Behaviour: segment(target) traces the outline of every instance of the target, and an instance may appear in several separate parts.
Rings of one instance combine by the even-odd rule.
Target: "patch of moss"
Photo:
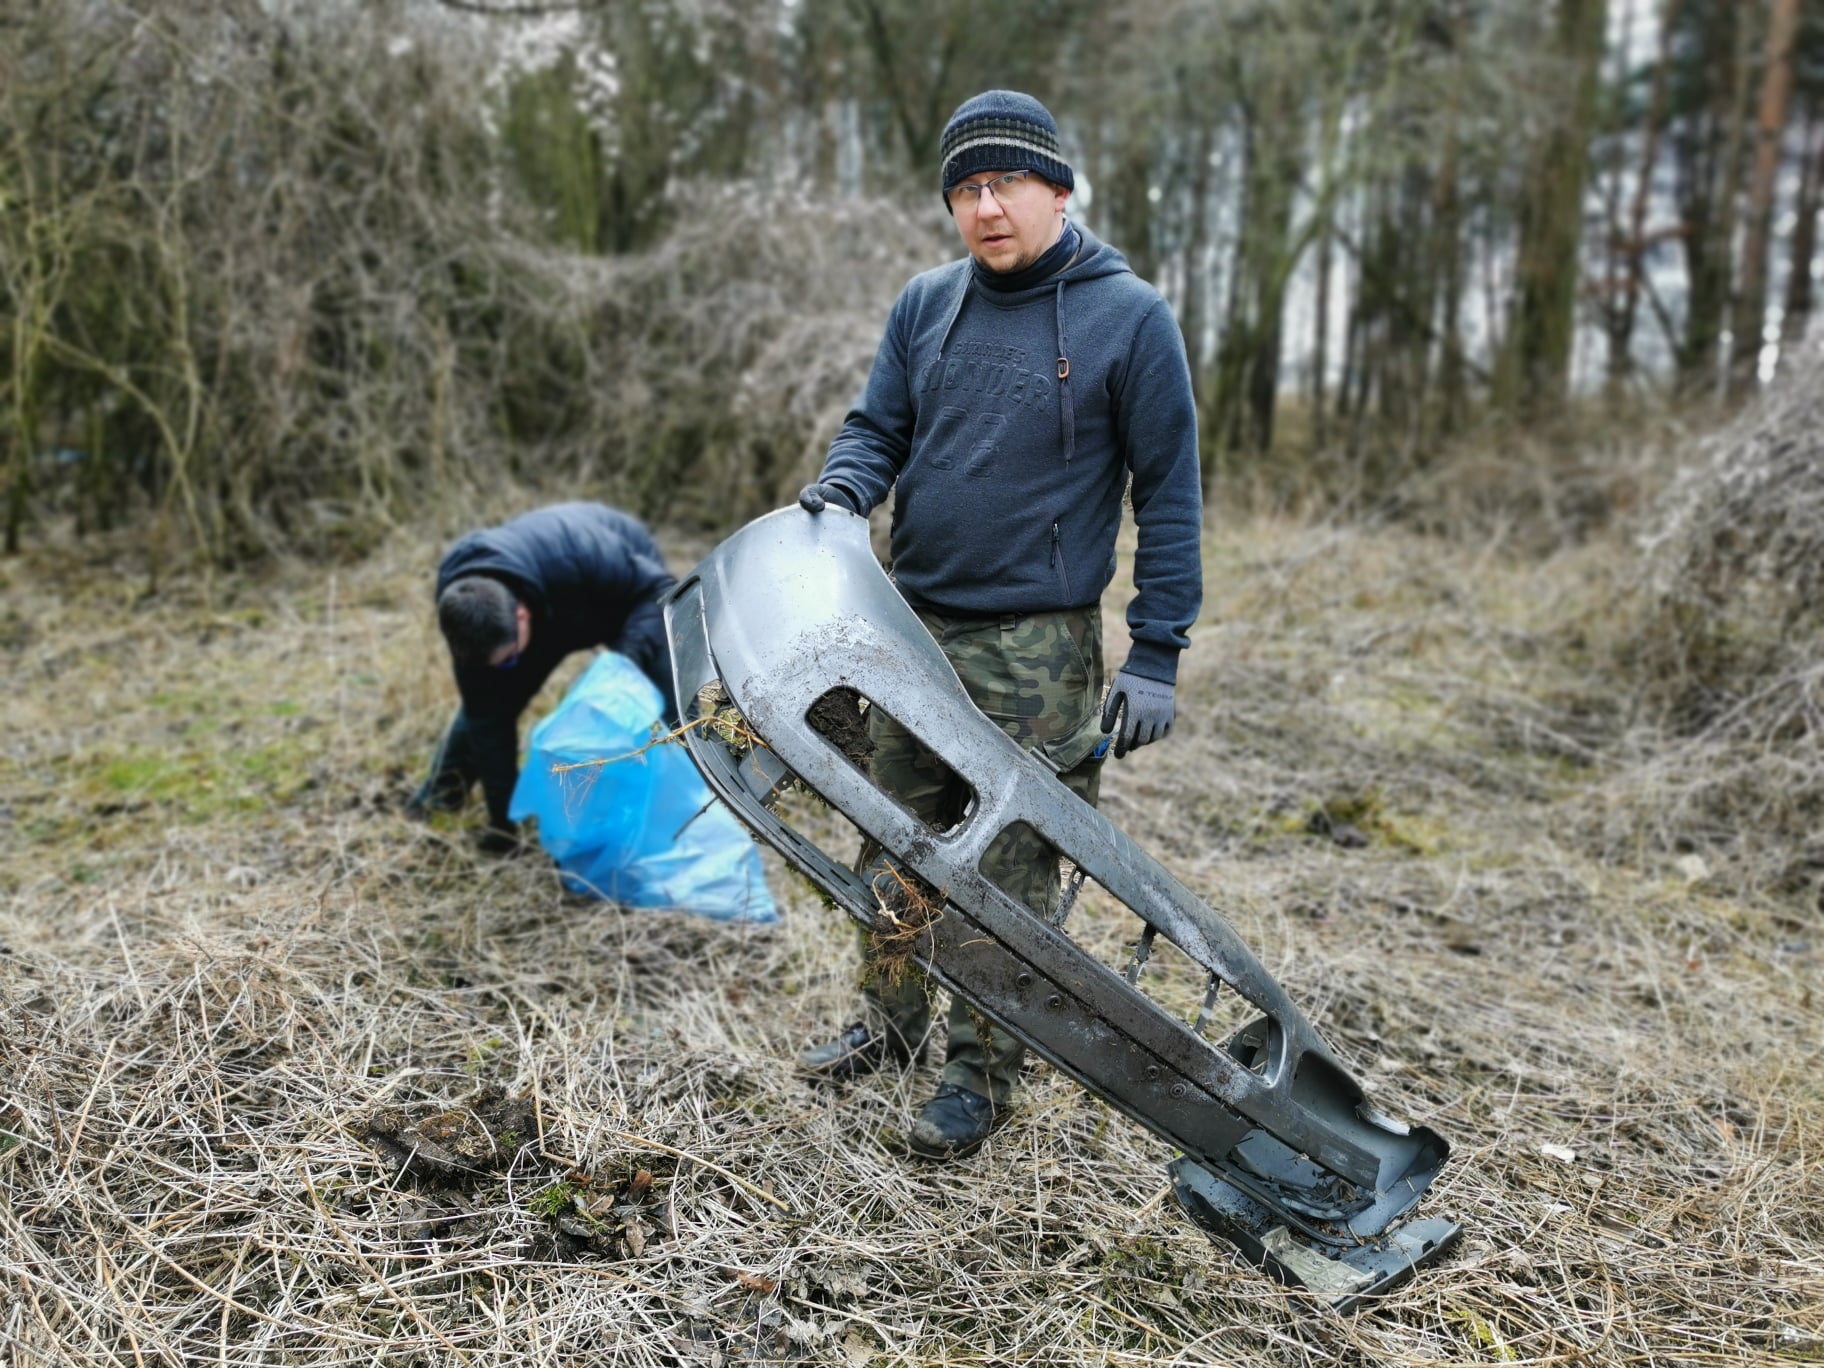
[[[1519,1355],[1490,1323],[1474,1311],[1460,1310],[1451,1313],[1451,1318],[1465,1326],[1469,1334],[1488,1357],[1498,1362],[1518,1361]]]
[[[1385,823],[1385,835],[1389,844],[1413,854],[1428,857],[1435,856],[1448,848],[1452,829],[1449,823],[1433,817],[1415,813],[1404,813],[1395,818],[1388,818]]]
[[[554,1217],[571,1206],[576,1190],[569,1184],[560,1180],[533,1194],[527,1201],[527,1211],[548,1218]]]
[[[234,748],[217,753],[134,751],[107,761],[92,777],[106,797],[175,808],[185,820],[201,821],[228,814],[260,810],[293,797],[309,777],[292,746]]]
[[[191,767],[174,757],[156,753],[136,753],[114,760],[104,766],[97,777],[103,787],[115,794],[162,801],[182,794],[194,786],[196,779]]]
[[[581,1189],[566,1179],[558,1179],[529,1198],[527,1202],[528,1212],[548,1218],[554,1218],[563,1214],[574,1214],[578,1211],[577,1198]]]
[[[1423,856],[1435,855],[1444,846],[1448,828],[1441,822],[1415,814],[1396,814],[1390,811],[1379,788],[1370,788],[1351,794],[1332,795],[1315,804],[1278,815],[1277,827],[1288,835],[1341,837],[1337,834],[1351,828],[1369,842]]]

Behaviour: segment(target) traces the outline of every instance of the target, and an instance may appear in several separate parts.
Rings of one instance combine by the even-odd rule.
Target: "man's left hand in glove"
[[[1130,751],[1162,738],[1170,732],[1175,712],[1174,685],[1135,674],[1125,667],[1117,673],[1108,693],[1101,724],[1104,733],[1115,733],[1114,756],[1123,759]]]

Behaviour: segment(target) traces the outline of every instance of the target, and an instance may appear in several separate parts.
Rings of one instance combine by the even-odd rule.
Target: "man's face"
[[[516,605],[516,617],[517,633],[514,640],[503,644],[489,655],[489,664],[495,668],[504,669],[516,665],[519,657],[531,643],[531,620],[528,608],[521,603]]]
[[[999,273],[1008,273],[1027,268],[1058,240],[1062,227],[1062,212],[1070,190],[1052,185],[1036,173],[1028,173],[1016,181],[1005,180],[1010,171],[985,171],[966,178],[949,192],[948,200],[958,230],[971,257],[986,269]],[[961,188],[965,186],[988,186],[977,195]]]

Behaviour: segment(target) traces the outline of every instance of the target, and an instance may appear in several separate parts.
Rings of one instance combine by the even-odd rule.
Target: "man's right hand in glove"
[[[815,482],[805,486],[801,491],[798,498],[799,505],[808,512],[814,514],[822,512],[828,503],[853,513],[859,512],[854,496],[844,487],[833,483]]]

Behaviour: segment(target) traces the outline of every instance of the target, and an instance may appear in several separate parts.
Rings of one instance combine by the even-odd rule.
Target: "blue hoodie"
[[[985,289],[968,257],[914,277],[896,301],[863,393],[832,443],[821,478],[850,490],[865,513],[897,485],[891,537],[893,579],[913,605],[961,615],[1026,614],[1095,604],[1114,577],[1122,497],[1130,479],[1139,537],[1128,620],[1133,642],[1126,666],[1139,675],[1171,683],[1201,601],[1201,494],[1194,405],[1181,334],[1166,303],[1120,256],[1078,226],[1081,243],[1070,264],[1033,287],[1011,291]]]

